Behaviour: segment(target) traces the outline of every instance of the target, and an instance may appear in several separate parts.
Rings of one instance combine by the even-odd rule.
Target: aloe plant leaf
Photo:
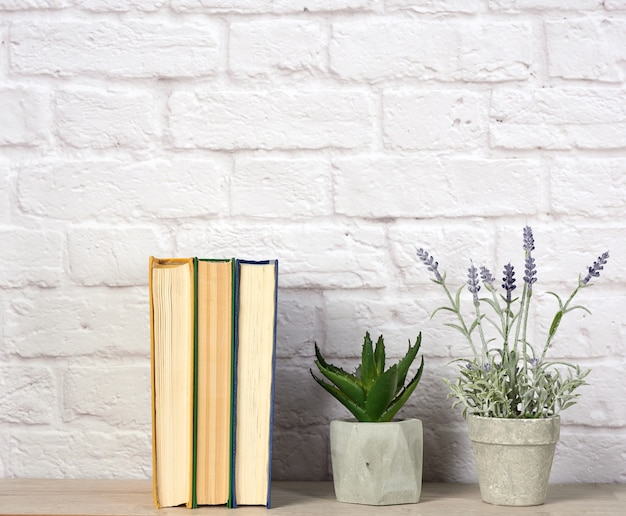
[[[369,332],[366,332],[362,349],[361,372],[361,380],[366,391],[370,389],[372,383],[376,377],[376,372],[373,345]]]
[[[315,375],[310,368],[310,372],[315,381],[342,404],[355,416],[358,421],[369,421],[368,415],[365,410],[357,405],[340,390],[336,387],[327,383],[315,376]]]
[[[381,416],[379,419],[380,422],[386,422],[391,421],[400,408],[403,406],[414,391],[420,381],[424,365],[424,360],[422,356],[421,364],[416,374],[403,390],[391,401],[386,411]]]
[[[333,369],[325,366],[317,361],[315,363],[321,373],[348,397],[354,401],[358,406],[364,406],[366,394],[358,379],[354,376],[338,368]]]
[[[383,335],[381,334],[378,339],[376,344],[374,353],[374,357],[376,372],[377,376],[382,374],[385,368],[385,360],[386,358],[385,353],[385,349]]]
[[[336,373],[342,375],[351,377],[354,380],[362,387],[362,384],[357,373],[353,374],[349,373],[341,368],[327,362],[323,357],[316,343],[315,345],[316,363],[317,365],[318,361],[322,366],[328,370]]]
[[[420,348],[422,336],[420,332],[416,339],[415,343],[412,348],[409,340],[409,348],[406,355],[402,358],[398,364],[398,377],[397,392],[403,387],[410,367],[414,361]]]
[[[394,398],[397,386],[398,378],[398,369],[395,364],[376,379],[368,393],[365,405],[365,410],[372,421],[377,421],[387,408],[389,404]]]

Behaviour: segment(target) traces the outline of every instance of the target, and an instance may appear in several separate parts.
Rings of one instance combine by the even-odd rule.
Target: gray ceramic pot
[[[469,437],[473,446],[482,498],[485,502],[498,505],[520,506],[539,505],[544,503],[555,449],[560,433],[560,418],[557,416],[539,419],[511,419],[482,417],[471,415],[468,418]]]
[[[416,419],[381,423],[365,423],[353,421],[331,421],[330,429],[331,455],[335,492],[337,501],[370,505],[383,505],[417,503],[420,497],[422,481],[423,443],[422,421]]]

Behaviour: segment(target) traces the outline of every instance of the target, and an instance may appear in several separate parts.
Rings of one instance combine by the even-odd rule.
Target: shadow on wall
[[[277,480],[332,480],[329,439],[329,422],[334,419],[345,419],[351,417],[347,410],[315,383],[308,372],[308,366],[314,362],[312,357],[303,363],[276,367],[275,412],[273,446],[273,468],[272,479]],[[424,429],[424,459],[423,480],[433,482],[474,482],[474,462],[465,422],[462,418],[459,410],[450,410],[450,401],[445,399],[449,390],[441,379],[444,375],[445,366],[438,365],[438,360],[425,358],[431,365],[430,370],[426,367],[419,385],[412,397],[398,415],[401,418],[418,418],[422,420]]]
[[[272,476],[273,480],[327,480],[331,479],[329,452],[329,414],[333,413],[333,400],[315,384],[309,373],[307,364],[283,366],[277,364],[275,384],[275,411],[274,420]]]

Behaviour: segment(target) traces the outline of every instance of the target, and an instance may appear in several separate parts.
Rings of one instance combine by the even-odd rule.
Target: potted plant
[[[315,364],[325,379],[317,377],[311,369],[311,374],[317,383],[344,405],[357,420],[333,420],[330,427],[331,456],[335,493],[338,501],[374,505],[417,503],[421,494],[423,445],[422,422],[417,419],[394,421],[394,417],[414,391],[421,377],[424,363],[423,357],[414,377],[406,384],[408,372],[416,357],[421,344],[421,333],[413,346],[409,345],[406,355],[397,363],[385,370],[386,353],[383,336],[378,337],[375,348],[368,331],[364,338],[360,365],[353,374],[326,362],[316,343],[315,348]]]
[[[456,359],[460,373],[455,381],[445,380],[450,389],[449,398],[454,398],[453,406],[460,405],[467,420],[477,466],[481,496],[485,502],[501,505],[538,505],[544,503],[555,448],[560,428],[559,412],[575,403],[579,387],[586,384],[585,378],[590,371],[570,363],[549,360],[547,355],[563,316],[575,310],[588,310],[572,303],[577,294],[591,285],[591,279],[598,277],[609,257],[608,251],[601,255],[588,269],[587,274],[579,276],[577,285],[566,300],[550,291],[558,306],[542,346],[537,348],[530,341],[527,331],[531,303],[537,280],[537,269],[532,252],[535,248],[532,229],[526,225],[523,231],[523,246],[525,261],[522,291],[516,298],[512,293],[517,288],[514,267],[509,263],[503,267],[502,290],[497,289],[496,281],[489,269],[483,266],[478,270],[472,262],[469,266],[466,285],[471,297],[471,316],[462,310],[461,298],[464,284],[453,295],[437,262],[426,250],[419,249],[416,254],[434,276],[433,281],[444,289],[447,303],[433,312],[445,311],[457,320],[446,324],[456,329],[466,338],[473,356]],[[478,296],[482,287],[487,292],[483,298]]]

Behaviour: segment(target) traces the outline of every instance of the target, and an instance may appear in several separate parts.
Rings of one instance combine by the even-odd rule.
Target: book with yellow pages
[[[161,259],[150,257],[149,270],[152,406],[153,489],[155,506],[160,507],[170,507],[184,504],[191,508],[193,501],[191,478],[192,474],[194,363],[194,283],[193,260],[189,258],[173,258]]]
[[[274,391],[278,264],[277,260],[257,261],[236,260],[235,296],[235,358],[234,397],[234,427],[232,489],[232,505],[264,505],[270,507]]]
[[[194,429],[194,480],[195,494],[194,505],[230,505],[231,469],[232,403],[234,327],[234,259],[196,259],[194,263],[196,292],[195,299],[195,382],[196,387]]]

